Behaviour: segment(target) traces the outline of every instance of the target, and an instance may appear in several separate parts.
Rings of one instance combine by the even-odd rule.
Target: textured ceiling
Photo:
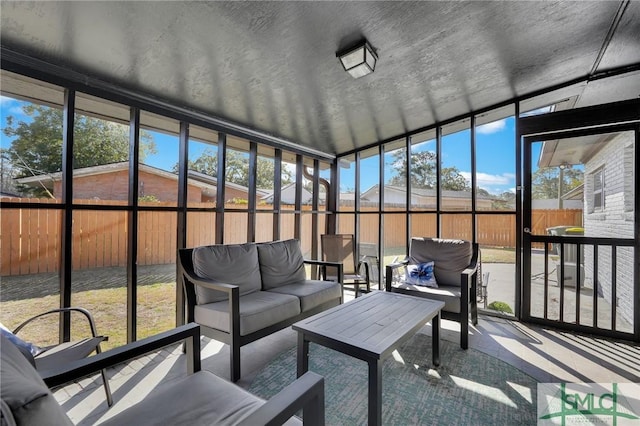
[[[640,2],[321,2],[1,2],[1,46],[115,84],[331,154],[339,154],[545,88],[607,70],[640,63]],[[631,98],[640,96],[640,72],[621,77],[575,86],[562,95],[577,97],[577,106]],[[380,60],[374,73],[356,81],[343,71],[334,52],[365,36],[377,51]]]

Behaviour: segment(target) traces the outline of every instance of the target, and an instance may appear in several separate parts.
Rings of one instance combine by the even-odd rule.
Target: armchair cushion
[[[194,273],[199,277],[220,283],[237,285],[241,296],[261,290],[261,278],[256,245],[252,243],[234,245],[213,245],[194,248],[192,256]],[[195,288],[197,304],[203,304],[226,300],[227,296],[225,293],[197,286]]]
[[[445,302],[445,306],[441,309],[444,311],[459,314],[461,309],[460,302],[462,294],[460,286],[439,286],[438,288],[434,288],[423,286],[419,286],[405,283],[401,283],[393,287],[404,292],[410,291],[408,294],[418,295],[422,297]]]
[[[417,264],[434,261],[434,275],[439,285],[443,286],[460,286],[461,273],[469,266],[473,255],[473,245],[468,241],[447,239],[427,238],[422,238],[414,237],[411,241],[409,256],[409,263],[413,264]]]
[[[300,282],[306,280],[306,273],[302,254],[299,241],[295,239],[263,243],[258,245],[258,252],[263,290],[269,290],[278,287]]]
[[[73,424],[57,402],[51,392],[38,373],[15,345],[2,335],[0,345],[1,356],[0,369],[0,393],[2,400],[2,424],[12,424],[11,420],[15,421],[15,424],[34,425],[46,424],[69,425]]]
[[[193,375],[181,378],[165,385],[145,398],[143,403],[135,405],[107,420],[103,425],[130,425],[139,424],[142,418],[145,424],[199,425],[230,425],[237,424],[264,404],[263,400],[236,386],[230,386],[228,382],[207,371],[201,371]],[[290,422],[298,424],[302,423],[298,419],[292,418]]]
[[[246,335],[300,314],[300,303],[298,298],[292,295],[280,294],[269,291],[259,291],[242,296],[239,304],[240,326],[240,335]],[[196,305],[194,310],[195,322],[225,332],[230,332],[229,315],[229,303],[224,301],[200,305]]]

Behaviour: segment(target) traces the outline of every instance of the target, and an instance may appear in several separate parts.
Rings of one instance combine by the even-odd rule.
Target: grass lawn
[[[516,257],[515,249],[511,248],[485,248],[481,247],[481,259],[483,263],[515,263]]]
[[[107,335],[110,339],[101,345],[103,350],[123,345],[126,341],[126,288],[102,289],[73,293],[71,305],[86,308],[94,318],[98,334]],[[138,291],[138,338],[149,336],[175,327],[175,283],[160,283],[151,285],[139,286]],[[29,317],[57,306],[59,302],[59,295],[45,296],[45,297],[3,302],[1,312],[1,321],[8,328],[12,330],[19,324]],[[58,316],[50,315],[35,321],[20,331],[19,336],[40,346],[55,344],[58,340]],[[82,314],[72,313],[72,339],[82,338],[90,335],[90,330]]]

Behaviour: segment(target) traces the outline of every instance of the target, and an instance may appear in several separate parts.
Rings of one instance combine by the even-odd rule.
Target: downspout
[[[319,177],[319,184],[320,184],[325,188],[325,192],[327,198],[328,197],[330,192],[330,182],[324,178]],[[313,181],[313,174],[308,170],[308,166],[304,166],[302,172],[303,170],[303,176],[307,179],[311,181]],[[329,221],[325,221],[325,233],[329,233],[328,228]],[[329,199],[325,199],[325,204],[328,200]]]

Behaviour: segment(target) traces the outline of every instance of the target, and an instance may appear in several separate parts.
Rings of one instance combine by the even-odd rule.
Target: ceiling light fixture
[[[336,53],[336,56],[340,58],[340,61],[344,69],[354,78],[359,78],[374,72],[377,61],[377,56],[370,44],[365,39],[353,46]]]

